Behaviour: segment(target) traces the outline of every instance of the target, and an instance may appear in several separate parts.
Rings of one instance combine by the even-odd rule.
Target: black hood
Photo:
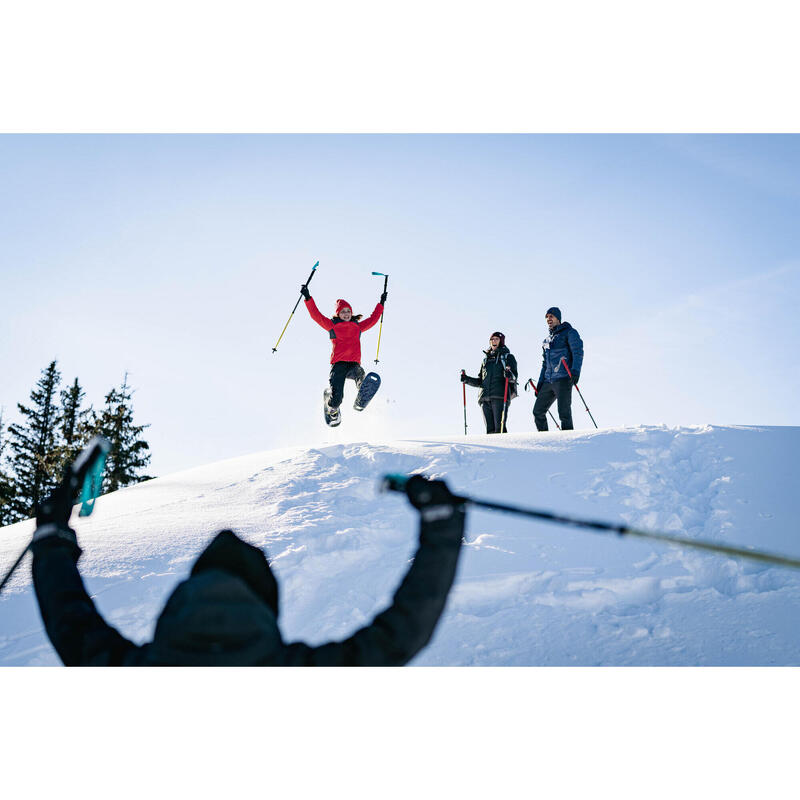
[[[283,643],[277,623],[278,588],[263,552],[238,538],[230,531],[221,531],[195,561],[189,578],[178,586],[170,597],[158,621],[148,660],[158,664],[208,665],[214,666],[267,663]]]
[[[198,558],[191,571],[192,576],[197,575],[208,569],[221,569],[239,577],[271,608],[277,618],[278,612],[278,587],[263,551],[258,548],[243,541],[230,530],[222,530],[212,541]]]

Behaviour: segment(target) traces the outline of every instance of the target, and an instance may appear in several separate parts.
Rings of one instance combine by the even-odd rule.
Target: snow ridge
[[[419,471],[447,479],[453,489],[480,498],[563,511],[597,519],[623,520],[632,526],[793,554],[800,553],[791,503],[800,428],[649,426],[586,432],[459,437],[420,441],[342,443],[259,453],[161,478],[99,499],[93,517],[74,521],[84,553],[80,568],[102,614],[133,641],[147,641],[167,597],[214,532],[227,526],[266,551],[281,587],[281,627],[286,639],[318,643],[347,636],[386,606],[416,546],[417,516],[402,496],[377,492],[383,473]],[[737,665],[800,664],[800,573],[652,543],[569,529],[498,513],[471,510],[458,578],[432,643],[414,660],[417,665]],[[24,564],[0,600],[0,664],[53,664],[59,662],[43,633],[27,568]],[[31,521],[4,528],[0,536],[0,569],[10,564],[31,534]]]

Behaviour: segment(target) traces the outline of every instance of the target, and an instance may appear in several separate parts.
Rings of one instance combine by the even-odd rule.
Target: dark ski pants
[[[571,411],[572,383],[571,378],[557,380],[552,383],[543,383],[538,391],[538,395],[533,408],[533,413],[537,430],[542,431],[548,431],[547,412],[556,399],[562,430],[573,430],[573,424]]]
[[[501,429],[501,423],[504,403],[502,398],[491,398],[480,403],[484,418],[486,427],[486,433],[496,433],[507,432],[507,424]],[[506,412],[506,424],[508,414]]]
[[[341,361],[333,364],[331,369],[329,378],[331,390],[331,397],[328,404],[333,408],[339,408],[343,398],[344,383],[347,378],[355,381],[358,390],[365,376],[365,371],[358,362],[349,362]]]

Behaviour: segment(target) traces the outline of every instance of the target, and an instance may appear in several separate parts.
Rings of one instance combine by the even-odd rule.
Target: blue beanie
[[[558,307],[551,307],[546,311],[545,316],[548,314],[552,314],[554,316],[560,321],[562,320],[561,312]]]

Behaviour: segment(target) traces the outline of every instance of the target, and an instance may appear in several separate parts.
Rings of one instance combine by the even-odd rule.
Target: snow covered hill
[[[84,552],[80,569],[102,614],[132,640],[147,641],[164,601],[215,532],[227,526],[266,551],[281,586],[281,625],[286,639],[317,643],[347,636],[387,604],[416,546],[417,516],[402,495],[377,492],[383,473],[420,471],[447,479],[452,489],[475,497],[522,504],[696,537],[800,556],[795,503],[800,427],[715,427],[669,428],[661,426],[564,433],[456,437],[421,441],[353,442],[259,453],[160,478],[98,499],[93,517],[73,520]],[[469,511],[465,549],[457,580],[434,639],[412,663],[427,665],[800,665],[800,572],[646,542],[564,528],[498,513]],[[40,623],[26,560],[0,599],[0,665],[59,664]],[[5,571],[32,535],[31,521],[0,529],[0,570]]]

